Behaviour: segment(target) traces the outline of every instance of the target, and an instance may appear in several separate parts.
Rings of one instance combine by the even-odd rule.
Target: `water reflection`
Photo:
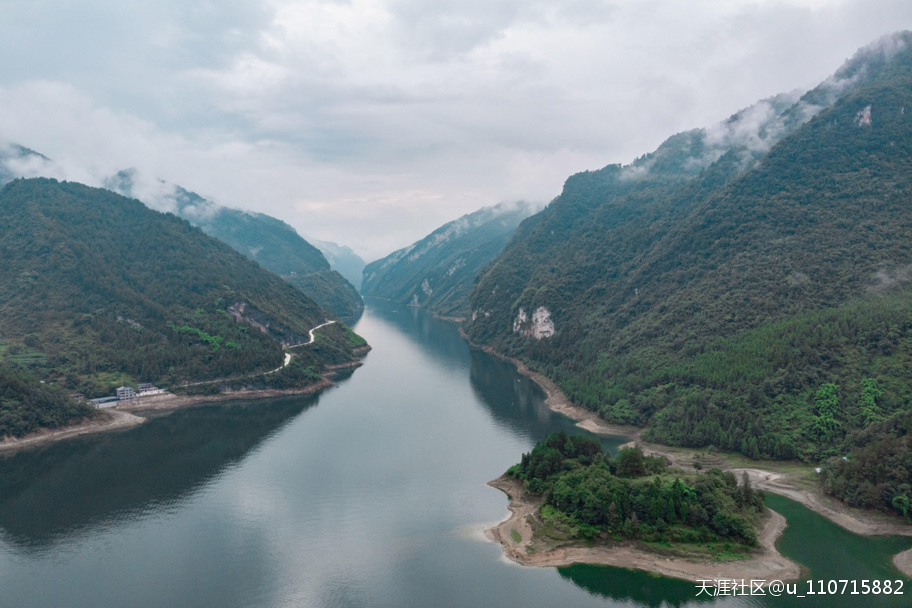
[[[395,328],[415,346],[455,368],[465,368],[469,347],[463,338],[459,335],[457,322],[439,320],[420,308],[404,306],[374,298],[365,298],[365,302],[370,302],[370,314]]]
[[[504,517],[507,497],[483,484],[509,467],[538,440],[554,431],[583,432],[570,421],[548,410],[538,387],[505,362],[465,346],[454,326],[412,308],[371,306],[355,329],[375,345],[367,364],[339,388],[316,398],[289,398],[180,410],[127,432],[72,440],[0,459],[0,606],[112,606],[163,607],[386,606],[661,607],[703,606],[738,607],[860,605],[851,595],[843,603],[807,598],[789,603],[750,598],[707,600],[691,584],[621,569],[580,566],[562,569],[520,567],[500,560],[500,546],[478,540],[477,531]],[[884,577],[893,573],[888,558],[909,540],[848,538],[799,505],[776,505],[789,519],[781,550],[808,564],[814,577]],[[881,597],[868,600],[871,606],[891,605]]]
[[[478,349],[470,349],[470,382],[477,399],[484,405],[498,426],[520,437],[536,442],[543,440],[549,434],[560,431],[570,434],[589,433],[576,426],[574,421],[549,409],[545,403],[546,396],[543,390],[528,377],[518,374],[513,364]],[[620,446],[630,440],[626,436],[599,436],[604,449],[614,454]]]
[[[686,606],[704,605],[712,602],[714,598],[704,595],[697,597],[696,586],[688,582],[662,578],[644,572],[617,568],[583,565],[575,565],[570,567],[559,569],[560,576],[593,595],[624,602],[634,600],[637,606],[652,608],[680,608]]]
[[[306,395],[266,401],[225,403],[184,409],[153,419],[129,431],[101,434],[64,441],[6,456],[0,460],[0,526],[7,541],[35,549],[78,531],[134,516],[152,508],[167,508],[217,477],[290,420],[316,403],[318,397]]]

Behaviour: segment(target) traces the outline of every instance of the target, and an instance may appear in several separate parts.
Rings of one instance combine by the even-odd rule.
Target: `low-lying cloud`
[[[349,244],[369,260],[418,239],[445,222],[501,200],[550,201],[571,173],[626,162],[654,149],[670,134],[708,125],[781,91],[806,90],[823,80],[861,46],[889,32],[912,27],[912,5],[900,0],[679,2],[668,0],[542,2],[455,0],[432,4],[409,0],[243,0],[229,4],[90,0],[78,3],[19,3],[5,7],[0,27],[0,50],[6,60],[0,78],[0,140],[18,142],[55,160],[53,167],[25,166],[19,169],[97,184],[126,166],[197,192],[220,204],[269,213],[320,239]],[[769,108],[758,103],[735,124],[707,129],[707,138],[721,142],[742,141],[749,150],[760,150],[770,142]],[[879,53],[895,52],[888,39]],[[852,76],[832,80],[834,90]]]

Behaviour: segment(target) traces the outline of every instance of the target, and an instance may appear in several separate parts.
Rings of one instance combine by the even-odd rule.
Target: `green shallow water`
[[[355,328],[374,346],[363,367],[322,395],[231,403],[191,408],[152,419],[136,429],[69,440],[0,458],[0,607],[60,606],[89,607],[234,606],[468,606],[910,606],[896,598],[768,600],[757,598],[697,599],[694,585],[622,569],[579,566],[559,570],[523,568],[502,560],[499,547],[482,539],[481,530],[506,516],[506,496],[486,486],[540,439],[553,431],[582,432],[570,421],[546,409],[540,390],[510,365],[466,346],[451,323],[439,321],[417,310],[372,302]],[[912,544],[908,539],[871,539],[852,536],[791,501],[769,496],[769,505],[786,515],[790,524],[782,539],[782,551],[808,566],[813,577],[897,578],[888,557]],[[619,437],[602,440],[612,450],[626,440]]]

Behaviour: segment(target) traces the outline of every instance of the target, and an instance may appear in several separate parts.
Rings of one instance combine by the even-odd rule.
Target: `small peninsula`
[[[638,447],[622,449],[615,459],[602,452],[600,443],[593,437],[556,433],[539,443],[502,477],[489,483],[509,495],[511,516],[488,532],[491,537],[502,544],[506,557],[524,565],[548,567],[585,563],[630,567],[688,580],[735,578],[793,580],[799,577],[801,567],[779,554],[774,543],[785,527],[784,517],[763,507],[763,492],[754,489],[746,474],[740,484],[734,474],[716,468],[701,474],[671,467],[665,457],[645,455]]]

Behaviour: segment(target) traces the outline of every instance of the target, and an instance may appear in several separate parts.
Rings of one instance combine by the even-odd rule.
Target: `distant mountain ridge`
[[[159,180],[144,179],[135,169],[121,171],[106,181],[105,187],[124,195],[134,197],[157,209],[169,210],[199,227],[209,235],[221,240],[267,269],[277,274],[333,313],[345,318],[353,318],[363,310],[363,302],[356,288],[339,273],[332,269],[321,251],[303,238],[288,224],[265,214],[244,211],[221,206],[179,186]]]
[[[331,242],[318,240],[311,237],[305,237],[311,244],[321,251],[333,270],[337,271],[356,288],[360,290],[364,269],[366,262],[349,247]]]
[[[365,295],[384,298],[408,305],[425,307],[439,315],[449,317],[465,317],[469,312],[468,299],[477,275],[504,247],[521,221],[537,210],[534,205],[521,201],[514,203],[503,203],[468,214],[442,226],[423,239],[365,266],[361,290]]]

